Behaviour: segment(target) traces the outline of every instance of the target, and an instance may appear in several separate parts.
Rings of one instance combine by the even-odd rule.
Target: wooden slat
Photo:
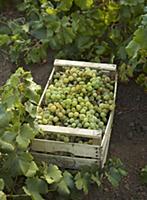
[[[99,69],[103,70],[116,71],[116,65],[114,64],[98,63],[88,62],[80,61],[64,60],[59,59],[55,59],[54,64],[54,66],[69,66],[82,67],[86,67]]]
[[[62,156],[46,154],[42,153],[31,152],[32,154],[35,158],[35,159],[39,161],[39,162],[42,161],[46,162],[50,164],[53,163],[51,164],[56,164],[60,167],[63,168],[78,169],[83,166],[91,166],[93,164],[97,164],[99,167],[100,163],[100,160],[98,159],[79,158],[73,157]]]
[[[107,142],[103,145],[103,148],[101,154],[101,167],[103,168],[106,161],[108,152],[109,146],[111,135],[111,130],[110,128],[108,133],[107,131],[107,137],[105,141]]]
[[[101,161],[102,167],[104,167],[104,163],[105,164],[108,152],[108,151],[110,140],[112,127],[114,115],[114,111],[115,110],[111,111],[108,121],[105,131],[102,141],[101,146],[102,150],[101,157]],[[116,73],[115,80],[114,95],[114,102],[116,98],[117,86],[117,81],[118,77]]]
[[[42,94],[40,100],[38,104],[38,109],[40,107],[45,95],[46,91],[47,90],[49,85],[52,80],[53,74],[54,76],[55,68],[54,66],[50,75],[46,85]]]
[[[99,151],[99,146],[95,145],[82,144],[74,143],[66,143],[59,141],[48,140],[42,139],[35,139],[32,141],[31,148],[34,152],[35,151],[47,153],[58,153],[59,151],[59,155],[61,153],[65,154],[69,153],[74,156],[78,156],[90,158],[98,158],[100,154]]]
[[[82,129],[76,128],[64,127],[60,126],[44,125],[39,125],[39,128],[46,132],[63,134],[70,136],[76,136],[90,138],[96,138],[98,141],[98,138],[100,142],[101,140],[102,134],[102,130],[94,130]]]

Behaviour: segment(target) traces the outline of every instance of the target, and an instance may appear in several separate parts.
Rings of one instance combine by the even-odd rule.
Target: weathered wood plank
[[[61,156],[48,154],[42,153],[31,152],[33,156],[34,156],[36,160],[40,162],[40,161],[44,161],[49,164],[56,164],[60,167],[63,168],[78,169],[83,166],[90,166],[94,164],[97,164],[99,167],[100,161],[101,160],[95,159],[81,158],[73,157]]]
[[[69,66],[82,67],[86,67],[99,69],[103,70],[116,71],[116,65],[114,64],[98,63],[88,62],[80,61],[64,60],[59,59],[55,59],[54,64],[54,66]]]
[[[100,156],[99,147],[100,146],[94,145],[83,144],[73,143],[66,143],[59,141],[48,140],[42,139],[35,139],[32,141],[31,148],[34,152],[35,151],[47,153],[58,153],[59,151],[59,154],[63,153],[63,155],[68,154],[66,153],[70,154],[69,153],[74,156],[78,156],[90,158],[98,158]]]
[[[46,91],[47,90],[49,85],[52,80],[55,70],[55,68],[54,66],[50,75],[46,85],[42,94],[40,100],[38,104],[38,109],[40,107],[44,98]]]
[[[111,111],[107,124],[104,135],[102,141],[101,146],[102,150],[101,155],[101,163],[102,167],[104,167],[104,163],[105,164],[108,152],[108,151],[110,140],[112,127],[114,115],[114,111],[115,110]],[[114,95],[114,102],[116,98],[117,84],[117,75],[116,73],[115,80]]]
[[[110,128],[108,133],[107,131],[106,140],[105,139],[106,142],[103,146],[101,153],[101,167],[103,168],[106,161],[108,152],[109,146],[111,135],[111,130]]]
[[[82,129],[76,128],[64,127],[60,126],[44,125],[39,125],[39,128],[46,132],[54,133],[58,133],[63,134],[70,136],[76,136],[88,138],[95,138],[101,142],[102,132],[102,130],[94,130]]]

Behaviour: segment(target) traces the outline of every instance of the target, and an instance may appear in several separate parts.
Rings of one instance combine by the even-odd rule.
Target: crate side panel
[[[109,146],[111,135],[113,121],[114,115],[114,111],[115,110],[111,111],[108,121],[106,128],[105,133],[102,140],[101,147],[101,164],[103,168],[106,161],[108,152]],[[114,101],[116,100],[117,84],[117,75],[116,73],[115,80],[114,95]]]
[[[109,133],[112,128],[113,121],[114,115],[114,110],[112,110],[109,117],[105,131],[102,141],[101,145],[103,148],[104,144],[105,142],[106,144],[107,133],[109,136]],[[117,85],[117,75],[116,73],[115,80],[114,95],[114,103],[116,99]]]
[[[99,152],[100,146],[84,144],[72,143],[66,143],[58,141],[49,140],[41,139],[36,139],[32,142],[31,147],[31,149],[34,151],[49,153],[58,153],[59,151],[59,154],[63,152],[64,153],[69,153],[74,156],[88,157],[91,158],[99,158],[100,156],[100,150]]]
[[[42,153],[40,153],[32,152],[32,154],[35,158],[37,160],[40,162],[40,161],[44,161],[50,164],[50,163],[55,164],[62,168],[77,169],[78,169],[83,166],[90,166],[95,164],[99,166],[100,164],[100,160],[98,159],[79,158],[73,157],[61,156],[57,155],[53,155]]]
[[[101,158],[101,167],[103,168],[106,161],[108,152],[109,146],[111,135],[111,129],[109,129],[109,134],[107,134],[107,137],[105,141],[106,141],[102,149]]]
[[[102,130],[90,130],[86,129],[72,128],[59,126],[45,125],[39,125],[39,129],[40,127],[43,131],[51,133],[58,133],[67,135],[72,136],[76,136],[90,138],[94,138],[98,140],[100,141],[98,142],[101,142],[102,134]]]
[[[59,59],[55,59],[54,64],[54,66],[70,66],[81,67],[85,68],[84,67],[94,68],[103,70],[116,71],[116,65],[114,64],[98,63],[88,62],[80,61],[64,60]]]

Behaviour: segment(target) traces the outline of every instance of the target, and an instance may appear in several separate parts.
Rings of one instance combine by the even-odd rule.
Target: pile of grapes
[[[106,125],[109,112],[114,108],[113,93],[114,85],[114,81],[107,75],[97,70],[86,68],[83,69],[76,67],[64,68],[64,70],[60,72],[56,72],[53,78],[52,83],[47,90],[45,98],[45,103],[44,107],[39,109],[38,118],[38,124],[45,124],[77,128],[82,128],[98,130],[99,129],[105,129],[105,125]]]

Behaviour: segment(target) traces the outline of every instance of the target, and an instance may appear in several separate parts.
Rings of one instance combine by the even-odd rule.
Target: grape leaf
[[[62,177],[61,170],[60,172],[59,168],[55,165],[50,164],[49,167],[44,170],[44,177],[48,184],[50,184],[54,183],[59,182]]]
[[[4,34],[0,34],[0,46],[8,44],[10,41],[10,37],[8,35]]]
[[[117,187],[118,186],[121,179],[121,176],[119,172],[116,168],[112,167],[113,168],[110,168],[109,172],[105,172],[105,174],[111,184],[115,187]]]
[[[0,147],[1,151],[6,152],[10,152],[14,151],[15,147],[16,146],[14,146],[10,143],[2,140],[1,138],[0,140]]]
[[[0,102],[0,128],[4,128],[4,127],[8,126],[12,116],[10,112],[7,112],[2,104]]]
[[[58,7],[57,8],[62,11],[66,11],[70,10],[71,7],[73,3],[73,0],[62,0]]]
[[[0,190],[1,192],[4,188],[4,181],[1,177],[0,179]]]
[[[1,191],[0,192],[0,200],[6,200],[7,199],[5,193]]]
[[[136,58],[134,57],[136,57],[138,52],[140,48],[140,45],[134,41],[129,41],[131,42],[127,45],[126,50],[129,56],[130,57]]]
[[[34,177],[32,178],[28,178],[26,181],[26,186],[24,187],[23,188],[26,194],[32,197],[33,200],[44,200],[44,198],[40,195],[42,194],[46,194],[48,192],[48,188],[46,182],[41,179],[37,178],[38,177]]]
[[[73,188],[74,184],[73,182],[73,178],[71,174],[67,171],[66,170],[63,174],[63,178],[62,176],[61,180],[57,185],[57,189],[59,193],[68,194],[70,194],[70,188]]]
[[[99,175],[96,175],[92,174],[91,176],[91,180],[93,181],[97,184],[98,188],[101,184]]]
[[[88,187],[90,179],[90,177],[86,176],[89,174],[85,174],[83,175],[79,172],[78,172],[75,177],[75,184],[77,189],[79,190],[83,190],[85,193],[86,195],[88,192]]]
[[[147,32],[147,25],[146,27],[142,27],[135,31],[134,36],[135,34],[134,39],[134,40],[138,45],[139,43],[140,47],[147,50],[147,36],[146,38]]]
[[[141,181],[143,184],[147,184],[147,164],[145,167],[141,169],[141,174],[140,175]]]
[[[18,167],[21,171],[21,173],[27,177],[31,177],[35,175],[38,170],[38,168],[36,164],[32,159],[33,159],[31,155],[28,153],[22,152],[17,158],[16,162],[18,163]]]
[[[30,126],[29,124],[23,124],[20,130],[20,134],[16,137],[16,141],[18,145],[18,147],[22,149],[26,149],[28,146],[30,142],[30,140],[32,140],[35,136],[36,133],[35,132]]]
[[[93,0],[74,0],[75,4],[81,8],[82,10],[87,9],[89,9],[93,4]]]
[[[36,116],[37,106],[36,106],[29,101],[28,100],[25,104],[25,110],[29,113],[32,118],[35,118]]]

